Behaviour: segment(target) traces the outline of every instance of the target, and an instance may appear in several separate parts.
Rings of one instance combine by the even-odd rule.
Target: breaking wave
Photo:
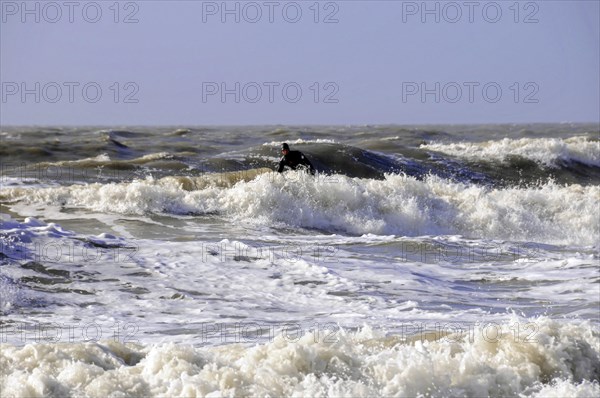
[[[532,339],[529,331],[516,331],[507,326],[501,326],[491,334],[483,327],[471,328],[468,332],[436,336],[386,336],[367,327],[353,333],[340,331],[328,339],[313,332],[296,337],[277,333],[269,342],[252,346],[237,344],[213,347],[199,347],[169,344],[145,346],[108,341],[98,343],[38,344],[21,347],[4,344],[0,353],[2,391],[4,397],[45,395],[102,397],[115,395],[132,396],[428,396],[436,397],[455,396],[527,396],[540,397],[557,396],[590,397],[600,394],[600,351],[598,332],[586,322],[562,324],[547,318],[530,320],[535,326],[536,334]]]
[[[555,138],[527,138],[513,139],[505,138],[501,140],[472,143],[467,142],[446,144],[438,143],[422,144],[420,148],[439,152],[473,161],[492,161],[505,162],[512,156],[518,156],[535,162],[547,167],[558,167],[562,163],[576,162],[593,166],[600,167],[600,141],[580,136],[563,139]]]
[[[352,234],[391,234],[409,236],[449,234],[480,237],[492,239],[531,240],[553,243],[596,245],[600,234],[597,213],[600,196],[600,187],[574,185],[564,186],[549,182],[541,185],[528,187],[492,188],[459,183],[433,176],[421,180],[405,175],[387,174],[383,180],[352,178],[340,175],[319,175],[315,178],[300,172],[288,172],[284,176],[266,169],[255,169],[242,172],[212,173],[199,177],[166,177],[161,179],[145,178],[123,183],[76,185],[46,188],[8,188],[1,191],[0,199],[4,201],[83,208],[100,212],[128,214],[162,213],[198,215],[217,214],[239,222],[254,223],[275,226],[281,225]]]

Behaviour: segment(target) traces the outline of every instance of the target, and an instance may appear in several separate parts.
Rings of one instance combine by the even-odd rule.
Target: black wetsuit
[[[289,151],[288,154],[283,156],[279,164],[278,172],[283,172],[285,166],[287,166],[294,170],[295,170],[301,165],[306,167],[310,172],[313,176],[315,174],[315,170],[313,166],[309,160],[299,151]]]

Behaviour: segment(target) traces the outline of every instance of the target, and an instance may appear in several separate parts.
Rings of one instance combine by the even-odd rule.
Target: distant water
[[[0,287],[0,386],[3,396],[462,396],[587,397],[600,395],[600,133],[598,125],[540,124],[532,125],[412,126],[292,126],[176,128],[97,128],[3,127],[0,133],[1,176]],[[275,173],[283,141],[306,154],[319,172],[315,177],[299,172]]]

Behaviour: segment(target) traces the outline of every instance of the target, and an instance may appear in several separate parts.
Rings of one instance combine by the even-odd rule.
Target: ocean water
[[[587,397],[600,395],[600,133],[598,125],[538,124],[532,125],[412,126],[325,126],[56,128],[44,127],[3,127],[0,133],[1,176],[0,285],[0,396],[28,396],[234,396]],[[316,177],[300,172],[275,173],[282,142],[304,152],[318,170]]]

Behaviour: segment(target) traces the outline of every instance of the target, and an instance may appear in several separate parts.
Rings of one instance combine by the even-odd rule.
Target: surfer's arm
[[[284,169],[284,158],[282,158],[279,164],[279,166],[277,172],[282,173]]]

